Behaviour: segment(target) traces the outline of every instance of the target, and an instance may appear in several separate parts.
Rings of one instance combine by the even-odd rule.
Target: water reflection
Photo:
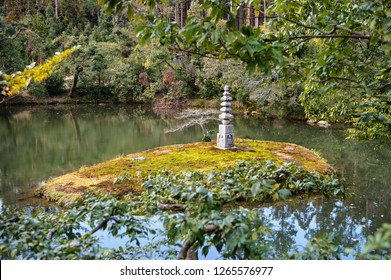
[[[50,177],[59,175],[75,170],[84,165],[89,165],[121,155],[162,145],[200,141],[201,136],[195,127],[181,134],[166,134],[162,132],[175,121],[169,118],[165,119],[161,118],[141,107],[119,106],[59,106],[43,108],[39,107],[27,108],[0,108],[0,195],[4,200],[4,204],[17,206],[27,204],[36,204],[32,191],[36,184]]]
[[[366,232],[361,220],[357,219],[353,216],[349,207],[345,207],[341,201],[329,201],[323,198],[306,201],[292,202],[274,207],[261,208],[259,210],[264,217],[265,221],[270,222],[273,226],[273,230],[270,238],[273,242],[277,255],[281,256],[286,255],[295,250],[303,251],[303,245],[308,243],[311,239],[321,237],[326,234],[335,233],[340,239],[338,243],[347,248],[351,248],[358,252],[365,240]],[[342,258],[352,258],[352,255],[346,255]]]
[[[144,107],[138,106],[92,106],[69,106],[0,108],[0,204],[17,206],[32,205],[42,205],[46,202],[34,198],[32,192],[36,184],[50,177],[55,176],[120,155],[168,144],[196,142],[203,138],[200,127],[193,127],[173,133],[164,133],[165,130],[175,127],[177,123],[171,114],[157,114]],[[299,244],[305,244],[307,240],[327,232],[338,232],[342,237],[344,246],[356,248],[365,241],[366,236],[373,233],[383,222],[391,222],[391,193],[390,184],[391,150],[387,147],[380,150],[373,149],[372,145],[345,139],[344,129],[332,127],[327,129],[310,126],[304,123],[279,120],[265,120],[237,116],[234,120],[236,137],[265,140],[292,142],[317,151],[343,175],[351,185],[352,197],[342,202],[323,198],[295,201],[260,208],[264,218],[275,226],[271,237],[280,253],[287,253]]]

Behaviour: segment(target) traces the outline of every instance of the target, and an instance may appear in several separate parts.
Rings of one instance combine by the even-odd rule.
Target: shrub
[[[44,84],[40,83],[34,83],[30,88],[29,92],[31,95],[40,99],[43,99],[49,97],[48,91],[47,90]]]
[[[45,80],[44,85],[49,96],[59,95],[62,94],[62,93],[64,89],[64,77],[60,72],[56,72],[50,76]]]

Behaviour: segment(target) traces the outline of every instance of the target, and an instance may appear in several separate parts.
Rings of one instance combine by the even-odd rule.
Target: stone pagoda
[[[223,96],[221,99],[222,102],[220,111],[223,112],[219,116],[223,123],[219,125],[219,131],[217,135],[217,148],[222,149],[235,149],[234,142],[234,126],[229,122],[233,119],[233,115],[229,112],[231,112],[231,101],[232,99],[230,95],[229,88],[226,84],[224,90]]]

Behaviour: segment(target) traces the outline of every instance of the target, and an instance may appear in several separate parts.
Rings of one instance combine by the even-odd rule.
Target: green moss
[[[215,142],[174,145],[155,148],[143,152],[131,154],[89,167],[84,167],[77,171],[50,180],[36,191],[37,195],[65,206],[67,202],[80,199],[82,194],[88,191],[98,190],[104,193],[111,193],[122,195],[130,192],[138,194],[142,192],[141,183],[150,174],[165,169],[175,172],[186,171],[202,171],[221,170],[243,160],[250,161],[255,160],[259,161],[270,160],[277,163],[294,162],[309,170],[313,170],[323,173],[332,172],[332,168],[316,154],[305,148],[294,144],[277,142],[235,139],[236,150],[223,150],[215,148]],[[115,179],[125,173],[127,174],[127,180],[120,181]]]

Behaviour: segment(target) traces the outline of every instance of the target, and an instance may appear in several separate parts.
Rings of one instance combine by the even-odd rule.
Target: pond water
[[[33,190],[37,184],[51,177],[75,170],[84,165],[89,165],[113,158],[119,155],[140,151],[157,146],[180,143],[199,142],[202,136],[200,127],[191,127],[181,131],[170,133],[164,133],[179,123],[171,114],[156,113],[146,107],[103,105],[80,105],[78,106],[18,107],[0,108],[0,204],[20,207],[50,205],[45,201],[33,197]],[[274,225],[271,237],[279,253],[289,252],[295,246],[305,245],[309,239],[319,236],[324,233],[337,232],[342,238],[341,242],[344,246],[357,248],[365,242],[368,234],[372,234],[385,222],[391,223],[391,171],[391,152],[389,148],[375,149],[369,144],[345,139],[346,135],[343,128],[322,128],[308,125],[302,122],[248,118],[237,116],[234,121],[236,137],[263,140],[282,141],[295,143],[317,151],[345,177],[351,186],[352,197],[344,201],[319,198],[266,205],[260,209],[265,219]],[[217,127],[217,122],[209,124],[209,128]]]

